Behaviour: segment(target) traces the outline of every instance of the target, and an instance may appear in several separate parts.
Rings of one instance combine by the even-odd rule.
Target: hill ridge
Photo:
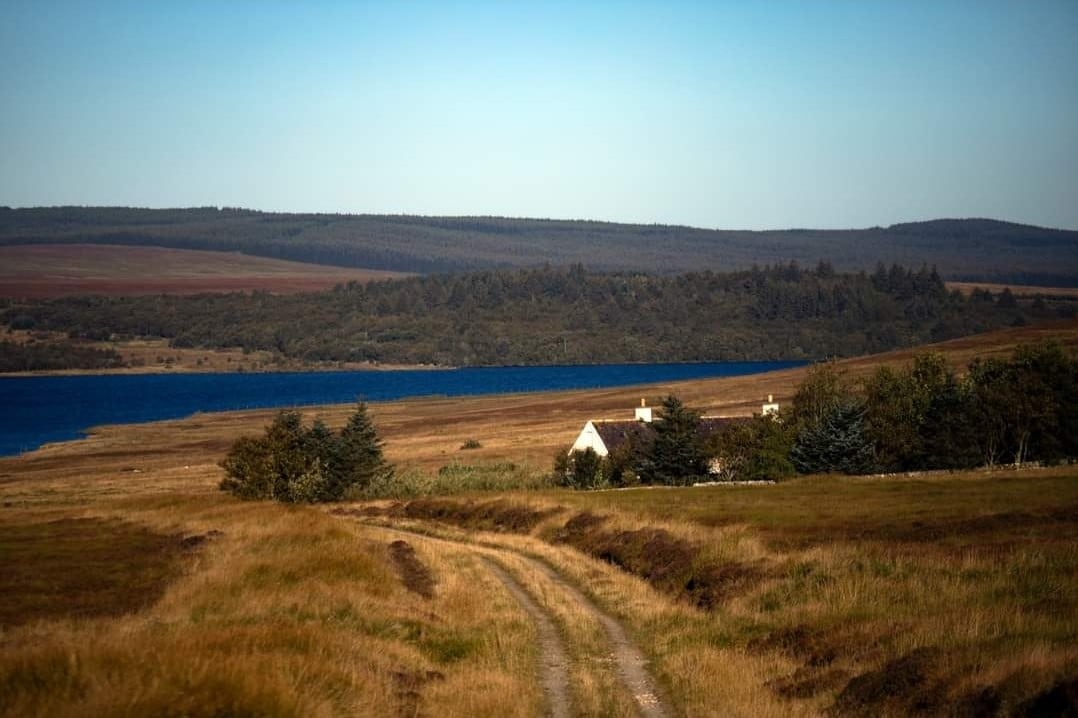
[[[237,251],[259,256],[330,265],[422,273],[533,266],[580,264],[599,271],[644,271],[670,274],[699,269],[730,271],[768,264],[831,262],[840,271],[872,271],[878,263],[936,267],[948,280],[1000,282],[1048,286],[1078,286],[1078,231],[1047,228],[987,218],[943,218],[878,227],[847,229],[726,230],[662,224],[635,224],[588,220],[517,218],[494,216],[443,216],[310,213],[300,214],[217,207],[161,209],[68,206],[0,210],[0,245],[35,243],[84,243],[161,246],[168,248]]]

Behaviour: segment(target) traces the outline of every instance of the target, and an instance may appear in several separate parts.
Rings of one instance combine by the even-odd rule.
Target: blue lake
[[[343,403],[357,400],[380,401],[428,395],[460,396],[518,392],[611,387],[688,379],[745,375],[799,366],[803,362],[722,362],[689,364],[636,364],[330,372],[50,376],[42,377],[0,377],[0,455],[13,455],[36,448],[45,443],[76,438],[91,427],[104,424],[133,423],[184,417],[198,412]]]

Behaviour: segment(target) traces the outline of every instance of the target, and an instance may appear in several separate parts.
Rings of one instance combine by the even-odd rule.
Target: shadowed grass
[[[160,597],[169,581],[179,574],[181,556],[201,542],[192,536],[187,542],[179,535],[159,534],[142,527],[117,520],[72,518],[21,522],[9,521],[0,526],[0,627],[9,627],[44,618],[119,615],[142,608]]]

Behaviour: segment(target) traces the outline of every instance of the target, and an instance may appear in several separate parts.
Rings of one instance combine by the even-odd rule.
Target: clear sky
[[[525,216],[671,223],[724,228],[857,227],[939,217],[980,216],[1078,229],[1078,1],[825,0],[738,2],[328,2],[153,0],[126,2],[0,0],[0,205],[241,206],[267,210]]]

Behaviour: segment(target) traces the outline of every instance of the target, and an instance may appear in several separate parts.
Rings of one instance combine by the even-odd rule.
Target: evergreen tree
[[[846,400],[833,407],[820,423],[801,428],[790,454],[791,462],[800,473],[828,473],[861,474],[871,471],[874,464],[873,447],[865,432],[864,407],[856,401]]]
[[[654,439],[647,456],[642,462],[640,475],[644,483],[668,485],[689,485],[707,476],[707,458],[698,430],[699,414],[683,405],[677,397],[671,395],[663,400],[660,418],[654,424]]]
[[[382,452],[382,444],[368,414],[366,403],[360,402],[340,434],[336,459],[338,463],[334,471],[333,490],[330,500],[339,500],[350,490],[361,490],[376,480],[383,481],[392,476],[392,469],[384,460]]]

